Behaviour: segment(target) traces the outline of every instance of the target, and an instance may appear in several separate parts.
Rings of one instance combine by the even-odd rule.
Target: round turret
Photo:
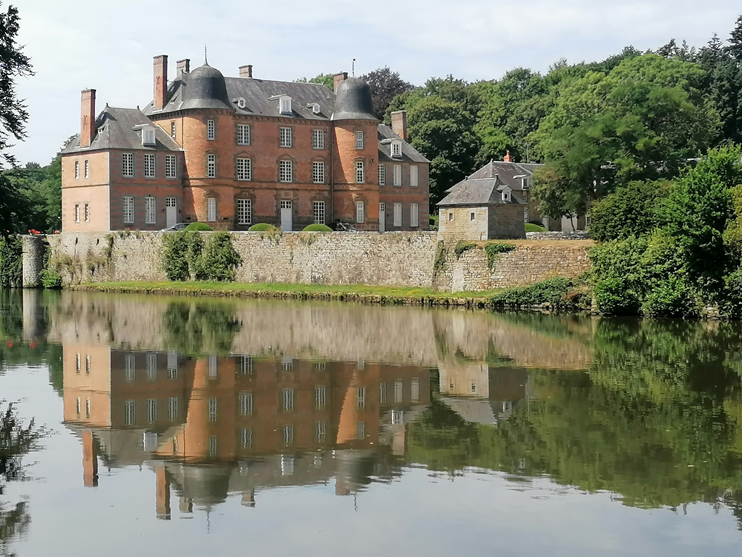
[[[335,109],[331,119],[334,121],[343,120],[377,120],[375,113],[370,89],[367,83],[360,78],[352,77],[342,82],[339,86],[336,94]]]
[[[220,109],[235,110],[229,100],[224,76],[220,71],[206,64],[196,69],[188,75],[184,95],[184,103],[180,109]]]

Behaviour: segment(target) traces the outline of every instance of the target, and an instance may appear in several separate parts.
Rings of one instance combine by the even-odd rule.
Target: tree
[[[326,74],[320,74],[312,78],[308,78],[304,77],[295,80],[295,82],[300,83],[312,83],[321,84],[325,86],[330,90],[334,90],[334,75],[330,73]]]
[[[730,35],[728,51],[733,58],[738,62],[742,63],[742,14],[737,18],[735,26]]]
[[[374,109],[379,120],[383,120],[389,106],[394,98],[399,95],[414,88],[413,85],[405,81],[400,77],[398,72],[392,72],[388,66],[380,68],[362,76],[362,79],[368,83],[371,91]]]

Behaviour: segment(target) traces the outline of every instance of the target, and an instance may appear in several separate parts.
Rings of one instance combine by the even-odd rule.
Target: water
[[[0,482],[0,553],[22,556],[73,555],[496,555],[740,555],[742,544],[742,340],[740,324],[661,322],[312,303],[214,300],[0,291],[0,399],[15,402],[20,416],[48,429],[38,449],[22,457],[25,481]]]

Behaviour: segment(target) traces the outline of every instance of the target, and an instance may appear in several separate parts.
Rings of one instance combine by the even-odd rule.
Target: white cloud
[[[22,16],[20,40],[33,60],[36,76],[19,83],[19,93],[28,100],[31,115],[28,140],[14,149],[21,160],[49,161],[65,138],[76,132],[79,124],[79,92],[86,87],[97,87],[99,102],[122,106],[145,105],[151,98],[151,56],[169,53],[172,61],[189,56],[197,66],[203,61],[203,43],[208,44],[210,63],[229,75],[235,75],[239,65],[252,63],[258,76],[285,80],[350,69],[351,58],[357,58],[357,74],[388,65],[416,84],[434,76],[454,75],[470,80],[497,78],[512,67],[525,66],[542,71],[562,56],[572,61],[601,59],[632,43],[639,49],[655,48],[674,38],[701,46],[716,32],[725,39],[742,9],[734,0],[719,0],[700,4],[686,0],[601,0],[523,0],[517,3],[503,0],[464,0],[457,2],[437,0],[378,0],[372,3],[355,0],[324,1],[286,0],[279,3],[249,2],[242,0],[183,0],[179,2],[68,0],[15,0]]]

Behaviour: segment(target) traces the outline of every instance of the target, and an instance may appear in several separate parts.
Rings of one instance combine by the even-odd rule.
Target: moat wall
[[[440,244],[434,232],[385,233],[260,233],[234,232],[232,236],[234,246],[244,262],[237,272],[237,281],[305,284],[394,286],[435,288],[440,291],[478,291],[525,285],[556,276],[576,278],[589,268],[587,253],[590,242],[565,242],[513,241],[517,249],[500,255],[491,266],[482,247],[468,250],[457,257],[454,244]],[[51,265],[58,269],[66,285],[107,281],[166,281],[162,258],[162,233],[156,232],[113,233],[66,233],[48,237]]]

